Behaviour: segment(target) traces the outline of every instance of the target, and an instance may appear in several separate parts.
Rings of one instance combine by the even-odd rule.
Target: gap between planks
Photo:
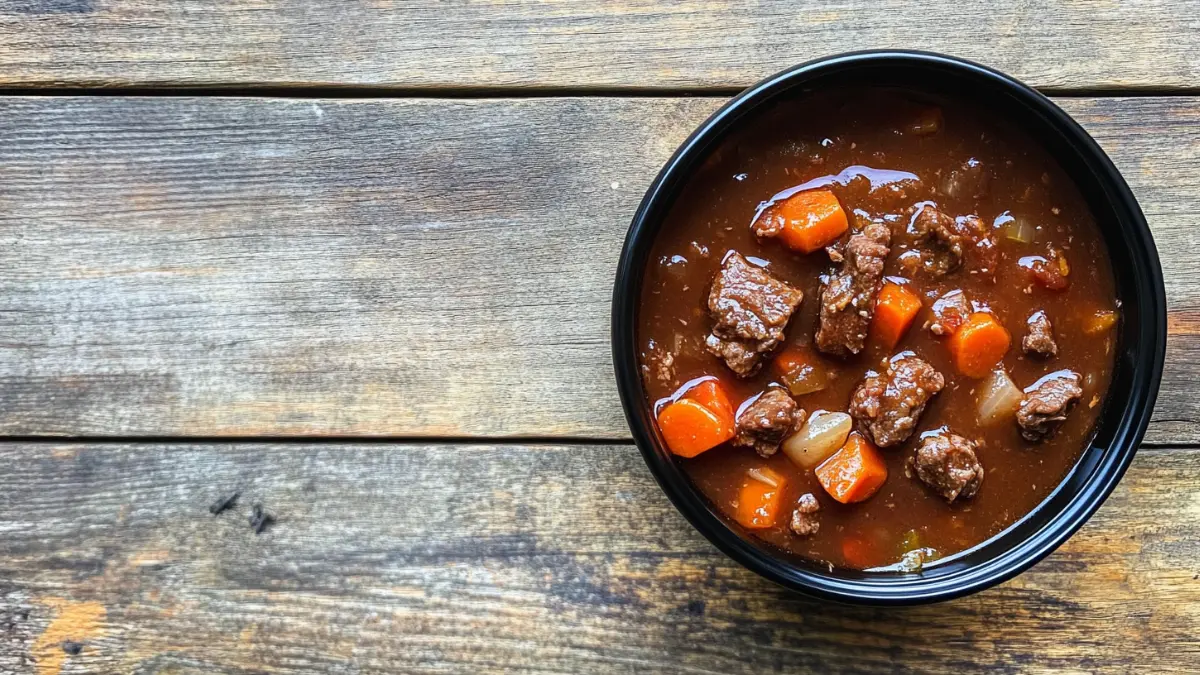
[[[495,87],[397,87],[382,85],[245,85],[241,84],[197,86],[153,85],[132,86],[20,86],[0,87],[0,97],[60,97],[83,96],[108,97],[148,97],[179,98],[187,97],[325,99],[485,99],[588,98],[657,98],[686,97],[731,98],[750,87],[701,87],[687,88],[665,87],[542,87],[501,86]],[[1052,87],[1036,88],[1044,96],[1060,98],[1116,98],[1200,96],[1200,86],[1176,87],[1130,86],[1099,88],[1066,88]]]
[[[0,435],[0,444],[89,445],[179,445],[183,446],[242,445],[246,444],[308,446],[332,445],[411,446],[435,446],[458,445],[481,446],[549,446],[632,447],[636,443],[626,438],[527,436],[257,436],[63,436],[41,435],[10,436]],[[1139,451],[1153,451],[1196,448],[1200,446],[1200,442],[1143,442],[1139,446]]]
[[[492,446],[634,446],[629,438],[529,436],[361,436],[342,435],[322,436],[136,436],[0,435],[0,444],[93,445],[226,445],[245,444],[309,446],[318,445],[381,445],[414,446],[464,445]],[[1172,443],[1177,447],[1182,444]]]

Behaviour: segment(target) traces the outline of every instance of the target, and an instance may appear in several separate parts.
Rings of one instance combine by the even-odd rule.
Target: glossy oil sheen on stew
[[[727,252],[736,251],[804,291],[804,300],[788,325],[786,344],[811,345],[816,326],[822,277],[838,268],[822,250],[804,256],[784,248],[776,239],[757,240],[749,227],[761,204],[781,192],[802,185],[827,184],[850,215],[856,208],[876,217],[890,216],[894,232],[908,224],[907,209],[929,199],[950,216],[973,214],[999,227],[1013,217],[1037,227],[1034,242],[1024,243],[999,236],[999,262],[995,283],[960,270],[935,281],[913,281],[925,306],[895,349],[885,350],[871,339],[858,357],[825,360],[836,376],[825,390],[796,397],[804,410],[846,411],[851,393],[866,373],[894,354],[909,349],[938,369],[946,378],[946,388],[931,402],[908,442],[881,450],[890,473],[882,488],[864,503],[842,505],[829,498],[811,472],[799,469],[781,452],[764,460],[751,449],[724,444],[693,459],[676,459],[715,508],[729,518],[748,468],[767,466],[788,478],[783,513],[775,527],[751,534],[789,552],[831,565],[864,568],[892,565],[916,541],[944,556],[978,545],[1033,509],[1065,476],[1087,444],[1109,382],[1115,348],[1115,329],[1087,336],[1082,329],[1097,312],[1116,309],[1114,282],[1105,246],[1081,195],[1056,163],[1026,137],[978,108],[946,101],[916,100],[887,91],[842,91],[779,104],[716,149],[676,202],[656,241],[640,301],[638,338],[645,384],[651,407],[694,377],[718,376],[736,406],[778,380],[769,364],[749,379],[739,379],[703,347],[712,322],[705,305],[711,282]],[[1039,445],[1023,441],[1014,422],[981,427],[975,410],[981,382],[955,372],[944,341],[927,331],[932,300],[955,288],[988,307],[1014,338],[1002,363],[1018,387],[1024,388],[1049,372],[1071,368],[1083,377],[1083,397],[1057,434]],[[977,496],[949,504],[904,470],[922,432],[944,426],[981,444],[976,452],[987,473]],[[1049,245],[1062,250],[1070,266],[1068,289],[1051,292],[1031,282],[1020,258],[1045,254]],[[1054,323],[1059,353],[1046,361],[1024,355],[1020,346],[1029,314],[1043,309]],[[786,524],[799,495],[811,492],[820,500],[820,532],[808,538],[792,535]],[[974,162],[989,179],[985,191],[954,185],[954,171]],[[903,276],[897,258],[906,248],[896,237],[884,274]],[[936,132],[913,129],[935,107],[942,114]],[[914,174],[920,183],[890,190],[887,182],[904,174]]]

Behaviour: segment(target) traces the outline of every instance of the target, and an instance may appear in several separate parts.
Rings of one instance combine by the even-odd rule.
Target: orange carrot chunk
[[[734,427],[715,413],[696,401],[685,398],[671,403],[664,407],[658,415],[658,424],[665,442],[673,454],[688,458],[694,457],[731,439],[734,434]]]
[[[800,192],[773,206],[774,213],[766,216],[782,218],[784,227],[778,236],[787,247],[802,253],[810,253],[830,244],[840,237],[848,228],[848,219],[836,196],[830,190],[821,189]]]
[[[860,536],[851,534],[846,536],[842,542],[842,554],[844,562],[852,568],[863,569],[873,566],[874,552],[868,541]]]
[[[843,447],[818,466],[815,473],[822,486],[834,499],[844,504],[864,501],[873,495],[885,481],[888,474],[886,466],[877,449],[859,433],[855,432],[850,435]]]
[[[781,505],[783,494],[786,487],[786,477],[766,467],[759,467],[756,471],[758,477],[747,475],[743,482],[739,495],[735,516],[736,522],[749,529],[762,529],[775,526]]]
[[[720,382],[714,379],[710,379],[701,382],[684,394],[684,398],[691,399],[708,409],[723,420],[728,420],[732,426],[734,418],[734,409]]]
[[[684,392],[680,398],[664,407],[658,414],[659,427],[669,449],[675,454],[685,457],[692,457],[728,441],[735,433],[735,413],[720,381],[712,378],[700,382]]]
[[[1010,333],[991,314],[976,312],[951,336],[948,345],[956,369],[963,374],[975,378],[981,378],[990,374],[994,367],[1004,356],[1010,347],[1011,339]]]
[[[871,331],[875,338],[889,349],[893,348],[909,329],[922,306],[920,297],[905,287],[888,281],[882,287],[877,298]]]

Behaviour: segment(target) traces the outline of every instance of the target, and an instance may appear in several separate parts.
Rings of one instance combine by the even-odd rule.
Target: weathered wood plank
[[[281,0],[189,0],[166,3],[148,0],[0,0],[0,84],[35,86],[146,86],[348,84],[438,89],[448,87],[741,87],[794,63],[849,50],[898,47],[936,50],[983,61],[1045,88],[1194,87],[1200,76],[1200,2],[1163,0],[1009,3],[994,1],[949,4],[932,0],[833,0],[800,3],[745,0],[668,3],[639,0],[612,2],[517,0],[482,3],[399,0],[300,3]]]
[[[391,435],[628,437],[613,384],[608,345],[609,289],[627,223],[651,178],[676,146],[720,101],[716,99],[312,100],[89,98],[0,98],[0,433],[108,435]],[[1200,365],[1200,264],[1196,260],[1200,199],[1191,183],[1200,162],[1200,98],[1062,99],[1110,152],[1142,200],[1164,259],[1172,321],[1167,373],[1150,438],[1160,442],[1200,441],[1200,402],[1193,373]]]
[[[0,671],[28,672],[22,664],[36,658],[38,671],[150,673],[448,672],[531,672],[730,673],[815,671],[828,673],[919,672],[1192,672],[1200,657],[1199,504],[1193,487],[1200,449],[1145,449],[1106,506],[1066,547],[1011,583],[970,598],[934,607],[888,610],[829,606],[793,596],[741,569],[710,546],[668,504],[632,447],[345,445],[60,446],[0,444],[0,622]],[[260,501],[277,514],[280,522],[257,537],[245,521],[250,505]],[[208,503],[235,487],[244,491],[238,507],[216,518],[207,513]],[[82,654],[63,656],[62,640],[83,642]]]

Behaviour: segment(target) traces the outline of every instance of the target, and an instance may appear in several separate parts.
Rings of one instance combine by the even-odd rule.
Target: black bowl
[[[1151,417],[1163,368],[1166,332],[1165,292],[1158,255],[1143,214],[1125,181],[1093,139],[1071,118],[1044,96],[1006,75],[973,63],[936,54],[900,51],[850,53],[801,65],[769,78],[740,94],[705,121],[672,156],[647,192],[630,226],[620,260],[613,296],[612,347],[618,385],[628,424],[648,466],[669,498],[694,527],[734,560],[784,587],[825,599],[864,604],[897,605],[937,602],[975,592],[1012,578],[1057,548],[1097,510],[1130,465]],[[1093,212],[1109,249],[1122,311],[1113,379],[1091,444],[1061,484],[1034,511],[984,543],[916,573],[853,571],[808,563],[731,529],[692,484],[663,444],[651,415],[637,363],[636,327],[643,274],[655,237],[674,201],[694,171],[729,132],[755,112],[787,96],[831,86],[880,85],[981,102],[1041,143],[1076,183]]]

